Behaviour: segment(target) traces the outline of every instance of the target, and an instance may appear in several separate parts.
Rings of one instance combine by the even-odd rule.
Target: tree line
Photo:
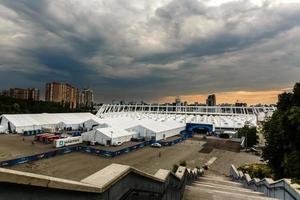
[[[263,157],[264,159],[272,169],[276,178],[290,178],[300,180],[300,82],[295,84],[292,92],[285,92],[279,95],[277,105],[277,109],[274,113],[271,118],[266,121],[263,125],[263,131],[266,141],[266,145],[263,151]]]
[[[5,96],[0,96],[0,115],[5,114],[16,114],[37,113],[57,113],[78,112],[92,112],[93,107],[82,107],[74,109],[70,109],[70,105],[53,102],[38,101],[26,100],[17,99]]]

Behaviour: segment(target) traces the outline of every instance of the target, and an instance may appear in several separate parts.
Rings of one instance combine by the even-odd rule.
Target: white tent
[[[120,129],[118,129],[110,127],[104,127],[102,128],[96,128],[93,130],[82,134],[83,141],[94,141],[100,144],[107,145],[119,143],[119,142],[122,143],[130,141],[132,137],[134,137],[136,133],[130,132]]]
[[[0,133],[5,133],[6,132],[6,128],[4,126],[0,126]]]
[[[156,116],[140,115],[119,115],[110,115],[112,116],[102,119],[92,119],[87,121],[83,123],[85,127],[89,130],[94,126],[94,130],[87,133],[82,134],[85,141],[96,141],[101,144],[108,144],[111,140],[112,143],[119,142],[123,142],[130,141],[131,138],[140,136],[145,138],[159,140],[174,136],[180,134],[181,130],[185,130],[185,124],[171,119],[161,118]]]
[[[75,128],[73,129],[78,129],[81,123],[90,119],[97,118],[96,116],[90,113],[54,113],[52,114],[44,113],[42,114],[5,114],[1,116],[2,120],[0,125],[4,127],[7,131],[21,133],[25,131],[38,130],[42,129],[43,127],[58,128],[65,125],[65,126]]]
[[[82,124],[81,122],[81,127],[84,128],[88,129],[86,130],[91,130],[95,127],[97,127],[101,125],[101,123],[104,127],[106,126],[104,120],[99,118],[94,118],[83,122]]]

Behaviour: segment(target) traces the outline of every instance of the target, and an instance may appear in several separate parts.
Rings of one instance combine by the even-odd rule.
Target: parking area
[[[60,148],[56,148],[51,144],[47,144],[37,141],[34,140],[34,136],[23,136],[16,134],[9,134],[11,135],[4,134],[0,134],[0,161],[9,160],[32,155],[46,152],[55,150]],[[124,148],[140,144],[141,142],[135,142],[131,141],[129,142],[123,143],[122,145],[118,146],[103,146],[99,145],[91,146],[90,147],[101,150],[113,151],[117,151]],[[90,146],[85,143],[79,145],[83,146]]]
[[[190,139],[186,140],[181,143],[167,147],[157,148],[145,147],[127,154],[112,158],[106,158],[90,154],[79,152],[63,155],[28,163],[9,167],[12,169],[29,172],[70,179],[76,180],[80,180],[91,174],[92,174],[113,163],[123,164],[132,166],[151,174],[153,174],[159,169],[172,169],[173,164],[177,164],[181,161],[186,161],[188,167],[191,168],[202,165],[212,157],[217,157],[217,159],[211,167],[208,173],[219,174],[228,174],[228,171],[231,164],[238,166],[248,163],[259,163],[259,157],[248,153],[236,151],[236,144],[223,139],[210,138],[204,139],[200,137]],[[209,149],[209,151],[204,151],[204,149]],[[223,148],[219,146],[223,144]],[[131,146],[131,143],[126,144]]]
[[[89,175],[113,163],[126,164],[154,175],[154,173],[160,168],[167,169],[171,169],[174,163],[178,163],[182,160],[188,160],[197,158],[199,154],[198,152],[203,144],[203,142],[187,141],[170,147],[157,148],[147,147],[113,158],[106,158],[90,154],[78,152],[41,160],[11,167],[13,169],[17,170],[42,174],[64,178],[68,178],[76,180],[80,180]],[[196,162],[200,164],[200,159]]]

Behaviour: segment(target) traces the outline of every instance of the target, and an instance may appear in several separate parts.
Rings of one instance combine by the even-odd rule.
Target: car
[[[139,137],[135,138],[131,138],[131,141],[136,142],[141,142],[145,141],[145,138],[143,137]]]
[[[152,146],[150,147],[160,148],[163,146],[159,143],[154,143],[150,145]]]
[[[122,142],[118,141],[114,143],[113,146],[118,146],[122,145]]]

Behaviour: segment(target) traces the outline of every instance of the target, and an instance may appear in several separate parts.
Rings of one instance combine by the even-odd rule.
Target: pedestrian
[[[23,143],[25,140],[24,136],[22,139]]]

